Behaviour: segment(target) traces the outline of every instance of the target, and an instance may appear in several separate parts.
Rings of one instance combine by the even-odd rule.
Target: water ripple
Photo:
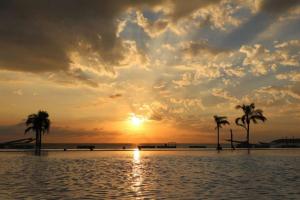
[[[5,153],[0,153],[0,199],[256,199],[300,199],[300,150],[267,151],[255,151],[248,154],[243,151],[217,153],[212,151],[185,151],[181,152],[155,151],[143,151],[69,152],[49,152],[47,156],[36,157],[23,152]]]

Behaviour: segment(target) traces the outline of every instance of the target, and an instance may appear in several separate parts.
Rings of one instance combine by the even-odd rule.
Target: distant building
[[[271,148],[300,148],[300,138],[286,138],[284,139],[278,139],[271,142],[269,144]]]

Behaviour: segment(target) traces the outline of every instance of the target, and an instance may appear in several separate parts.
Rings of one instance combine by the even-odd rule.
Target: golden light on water
[[[140,161],[140,153],[139,149],[134,149],[133,154],[133,159],[135,163],[139,163]]]
[[[136,195],[141,196],[142,194],[142,187],[141,187],[143,183],[144,178],[143,177],[143,168],[142,170],[143,165],[142,165],[140,157],[140,153],[139,149],[134,149],[133,153],[132,166],[132,173],[131,175],[132,179],[131,186],[132,190]]]

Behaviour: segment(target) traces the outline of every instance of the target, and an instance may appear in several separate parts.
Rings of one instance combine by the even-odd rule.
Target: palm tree
[[[222,125],[231,124],[227,121],[227,117],[223,116],[219,116],[215,115],[214,118],[216,125],[217,125],[215,129],[217,129],[217,150],[221,150],[223,148],[220,146],[219,139],[219,129],[222,128]]]
[[[27,128],[25,130],[25,134],[30,131],[35,132],[36,136],[35,141],[36,139],[35,148],[35,153],[36,155],[40,155],[41,150],[42,138],[42,134],[47,133],[48,133],[50,129],[50,125],[49,114],[45,111],[41,111],[41,110],[36,114],[32,114],[27,117],[26,124]]]
[[[255,105],[256,104],[252,103],[249,105],[245,105],[245,104],[236,106],[236,109],[242,109],[242,110],[244,114],[243,116],[236,118],[235,123],[239,126],[243,127],[245,129],[247,134],[247,138],[246,142],[248,149],[250,146],[250,142],[249,144],[250,138],[249,139],[250,131],[250,125],[251,121],[256,124],[259,121],[265,122],[267,119],[264,115],[263,117],[263,111],[260,109],[255,109]]]

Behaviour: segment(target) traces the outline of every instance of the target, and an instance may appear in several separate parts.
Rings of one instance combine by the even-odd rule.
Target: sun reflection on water
[[[140,153],[139,149],[135,149],[133,152],[133,159],[135,163],[140,163]]]
[[[143,180],[143,172],[141,160],[140,155],[140,151],[137,149],[136,148],[133,152],[132,170],[132,183],[131,187],[134,192],[136,197],[142,196],[142,190],[141,192]]]

